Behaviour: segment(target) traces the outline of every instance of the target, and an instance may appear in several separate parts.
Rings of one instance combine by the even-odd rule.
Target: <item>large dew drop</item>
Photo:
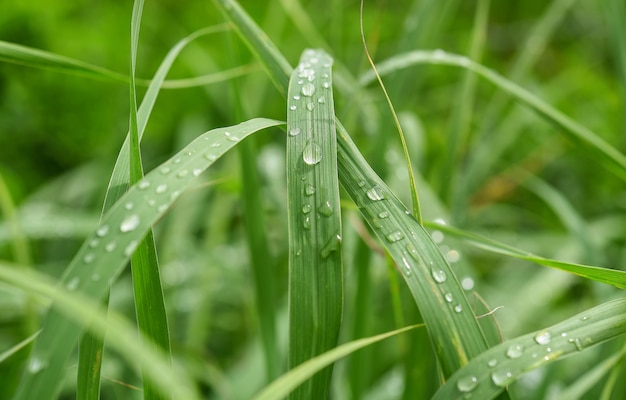
[[[139,225],[140,221],[139,217],[135,214],[131,214],[133,215],[128,216],[124,219],[120,225],[120,231],[123,232],[129,232],[134,230]]]
[[[390,233],[386,235],[387,240],[392,243],[401,240],[405,237],[403,233],[402,232],[398,230]]]
[[[521,357],[524,349],[522,345],[517,344],[509,347],[505,353],[507,357],[512,358],[512,359]]]
[[[317,164],[321,161],[322,157],[322,150],[317,144],[313,143],[308,143],[305,147],[302,154],[304,162],[309,165],[313,165]]]
[[[551,334],[547,331],[543,331],[538,333],[534,336],[534,341],[540,345],[546,345],[550,343],[551,339]]]
[[[492,373],[491,378],[492,382],[497,386],[500,387],[504,387],[506,386],[513,381],[512,373],[511,372],[506,370],[501,370],[503,371],[499,371]]]
[[[443,283],[447,280],[447,276],[444,270],[434,267],[431,270],[431,275],[436,282],[439,283]]]
[[[373,201],[379,201],[385,199],[385,197],[384,193],[380,187],[378,186],[374,186],[367,191],[366,194],[369,199]]]
[[[310,83],[308,83],[304,85],[303,86],[301,90],[301,91],[303,95],[308,97],[312,96],[315,92],[316,89],[314,85]]]
[[[470,392],[475,389],[478,384],[478,379],[474,376],[465,376],[467,377],[460,378],[457,382],[457,386],[458,390],[465,393]]]

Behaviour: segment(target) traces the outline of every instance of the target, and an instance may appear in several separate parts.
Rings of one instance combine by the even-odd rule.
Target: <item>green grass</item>
[[[264,4],[219,0],[182,9],[137,0],[132,10],[108,4],[92,16],[79,6],[71,10],[53,2],[45,15],[34,5],[10,4],[0,20],[0,83],[6,82],[0,121],[0,319],[0,398],[157,399],[305,399],[622,398],[626,393],[622,365],[626,327],[625,216],[624,94],[623,7],[618,0],[595,3],[556,0],[549,4],[531,1],[505,7],[498,2],[410,1],[361,5],[327,2],[323,4],[286,0]],[[102,32],[88,25],[107,26]]]

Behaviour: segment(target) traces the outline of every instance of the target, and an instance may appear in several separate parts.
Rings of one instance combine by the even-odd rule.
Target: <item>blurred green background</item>
[[[621,269],[625,264],[626,191],[623,183],[577,145],[525,108],[509,103],[490,84],[478,79],[473,103],[463,103],[463,71],[449,66],[417,66],[383,78],[403,120],[416,166],[425,180],[420,189],[427,219],[443,218],[455,225],[548,257]],[[96,80],[0,61],[0,172],[19,213],[29,244],[30,264],[51,275],[59,277],[87,233],[96,226],[110,173],[128,128],[128,86],[122,82]],[[175,353],[204,383],[206,393],[222,398],[244,398],[262,384],[263,374],[257,371],[259,351],[240,200],[239,160],[235,153],[220,161],[197,188],[184,196],[156,230]],[[507,76],[596,133],[622,151],[626,151],[626,15],[623,0],[494,1],[490,4],[481,63]],[[145,171],[152,169],[202,132],[259,116],[285,120],[285,103],[235,34],[228,31],[194,40],[175,63],[169,78],[188,78],[249,64],[251,72],[236,79],[188,89],[162,89],[142,144]],[[447,238],[441,245],[460,251],[459,276],[491,306],[505,306],[497,314],[504,336],[511,337],[548,325],[618,294],[614,289],[578,280],[566,274],[474,250]],[[124,74],[129,70],[129,38],[132,1],[34,1],[3,0],[0,16],[0,39],[85,61]],[[415,49],[440,49],[459,54],[469,54],[477,1],[366,1],[364,23],[369,48],[376,62]],[[325,43],[338,64],[356,77],[368,70],[359,32],[359,1],[301,1],[304,12],[318,32],[307,32],[306,22],[286,11],[293,0],[240,2],[294,65],[303,49]],[[371,85],[357,96],[337,90],[336,110],[366,157],[402,198],[408,199],[405,171],[393,123],[378,87]],[[169,49],[181,38],[200,28],[224,23],[211,1],[183,2],[163,0],[145,4],[139,44],[137,77],[150,78]],[[285,314],[287,255],[285,206],[284,137],[277,131],[259,134],[254,140],[260,177],[264,185],[263,206],[280,296],[276,309]],[[356,215],[346,203],[345,237],[347,282],[345,339],[352,336],[351,316],[355,307],[371,308],[371,318],[361,332],[377,333],[394,328],[384,259],[374,253],[370,261],[371,295],[366,304],[355,304],[355,274],[357,255]],[[372,399],[397,398],[400,345],[392,341],[371,348],[367,360],[377,360],[362,383]],[[574,381],[586,364],[612,351],[608,346],[596,352],[543,370],[524,386],[519,397],[531,399]],[[11,347],[30,332],[22,317],[29,302],[19,293],[0,285],[0,352]],[[118,382],[133,384],[138,380],[113,353],[105,360],[103,398],[130,398],[138,393]],[[431,395],[438,382],[424,332],[411,335],[423,346],[422,395]],[[124,275],[113,289],[112,306],[133,317],[129,275]],[[25,355],[23,351],[0,365],[0,374],[9,384],[0,388],[0,399],[10,394]],[[5,216],[0,227],[0,258],[17,262]],[[467,133],[456,143],[449,141],[464,104],[472,114],[460,124]],[[418,318],[408,292],[402,287],[408,323]],[[70,365],[64,398],[71,398],[74,363]],[[347,393],[345,380],[340,380],[336,393]],[[552,29],[540,31],[537,24],[552,22]],[[348,364],[341,364],[336,374],[347,374]],[[620,383],[613,396],[625,392]]]

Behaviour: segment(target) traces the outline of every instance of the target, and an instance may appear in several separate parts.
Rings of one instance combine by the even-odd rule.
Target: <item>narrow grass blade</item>
[[[170,365],[162,353],[153,347],[139,340],[136,330],[126,319],[116,313],[110,312],[108,316],[105,311],[91,298],[84,293],[71,293],[66,289],[60,287],[42,274],[32,271],[21,271],[17,266],[0,262],[0,280],[22,289],[32,295],[53,300],[54,309],[70,321],[68,325],[76,330],[81,326],[91,326],[94,333],[101,335],[108,330],[109,344],[133,367],[138,365],[145,369],[152,381],[157,382],[160,388],[170,391],[175,399],[199,399],[193,384],[180,367]],[[50,363],[49,358],[31,357],[26,372],[31,376],[40,376],[45,374],[47,370],[57,369],[63,377],[64,367]],[[30,399],[55,399],[56,389],[62,382],[56,381],[53,386],[49,386],[50,391],[35,391],[33,397],[24,397]],[[59,341],[52,342],[52,344],[58,343],[64,339],[59,337]]]
[[[477,321],[471,313],[471,308],[463,290],[438,248],[424,229],[414,218],[407,214],[407,210],[372,169],[360,153],[342,125],[337,120],[338,164],[339,176],[341,184],[359,207],[362,214],[376,233],[397,264],[422,313],[436,352],[442,364],[444,376],[449,376],[469,360],[486,349],[487,345]],[[272,76],[272,80],[279,85],[282,92],[286,92],[284,84],[288,77],[288,63],[258,27],[234,0],[216,0],[233,23],[235,28],[249,45]]]
[[[382,62],[378,66],[379,74],[384,75],[416,64],[425,63],[455,66],[465,68],[474,72],[486,79],[515,98],[552,123],[561,128],[568,137],[587,146],[592,154],[612,172],[620,178],[626,180],[626,156],[595,133],[570,118],[520,86],[489,69],[465,57],[438,50],[434,51],[415,51],[399,55]],[[376,78],[373,73],[367,71],[360,79],[360,84],[367,85]]]
[[[26,347],[36,339],[39,333],[39,330],[19,343],[4,351],[0,355],[0,363],[5,361],[13,355]]]
[[[592,346],[606,341],[626,333],[626,299],[618,299],[595,307],[551,327],[510,340],[491,348],[472,360],[464,367],[453,375],[436,393],[432,400],[442,400],[465,399],[469,393],[474,398],[489,400],[496,396],[525,373],[554,361],[580,352]]]
[[[435,228],[443,232],[448,235],[462,239],[468,243],[479,248],[492,252],[525,260],[538,264],[562,270],[586,278],[599,282],[614,286],[621,289],[626,289],[626,272],[618,270],[565,262],[557,260],[541,257],[506,244],[471,233],[460,230],[447,225],[443,225],[430,222],[425,222],[426,227]]]
[[[371,345],[375,343],[400,334],[424,326],[422,325],[413,325],[382,334],[349,342],[337,347],[303,363],[282,376],[271,384],[264,388],[263,391],[253,398],[253,400],[268,400],[284,398],[300,384],[325,367],[358,350]]]
[[[294,71],[289,84],[287,117],[288,127],[287,158],[287,172],[289,207],[289,330],[290,334],[289,365],[292,368],[336,346],[342,317],[343,289],[341,257],[341,218],[337,169],[337,149],[331,74],[332,58],[321,50],[305,50],[298,66]],[[332,368],[328,367],[295,391],[293,399],[328,398]]]
[[[110,285],[123,269],[137,245],[151,227],[172,205],[178,196],[193,183],[194,179],[239,141],[259,130],[283,124],[279,121],[264,119],[254,119],[232,127],[214,129],[200,136],[164,164],[147,174],[145,178],[129,189],[104,217],[98,229],[89,236],[65,272],[62,283],[68,290],[82,293],[94,299],[104,298]],[[22,400],[54,397],[60,386],[65,364],[81,332],[73,323],[53,309],[45,317],[41,333],[35,344],[31,358],[45,361],[50,367],[35,374],[25,371],[15,400]]]

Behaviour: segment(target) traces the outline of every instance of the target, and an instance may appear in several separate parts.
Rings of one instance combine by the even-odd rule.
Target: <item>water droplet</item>
[[[326,102],[326,98],[322,96],[318,98],[318,103],[323,104]]]
[[[459,304],[454,307],[454,311],[457,313],[461,313],[462,311],[462,306]]]
[[[83,262],[87,264],[88,264],[94,261],[95,257],[96,256],[92,253],[87,253],[83,258]]]
[[[167,185],[165,184],[161,184],[157,186],[155,190],[156,193],[161,194],[167,191]]]
[[[305,187],[305,193],[308,197],[309,196],[313,195],[316,191],[315,187],[313,185],[309,184],[308,183]]]
[[[299,100],[300,99],[300,95],[294,95],[293,98],[295,100]]]
[[[301,129],[297,127],[291,127],[288,132],[290,136],[296,136],[300,134],[301,133]]]
[[[304,81],[300,79],[300,80],[297,81],[298,84],[303,84],[304,82]]]
[[[182,170],[177,173],[177,177],[182,178],[188,175],[188,170],[184,169]]]
[[[409,253],[409,254],[414,260],[419,262],[419,255],[417,251],[414,246],[410,243],[409,242],[406,246],[406,248]]]
[[[206,155],[205,153],[205,158],[210,162],[212,162],[216,160],[216,155],[211,153],[207,153]]]
[[[78,277],[73,277],[67,284],[66,286],[67,290],[72,291],[76,290],[78,287],[80,283],[80,278]]]
[[[457,382],[457,387],[459,391],[464,392],[470,392],[475,389],[478,384],[478,379],[474,376],[465,376],[467,377],[460,378]]]
[[[128,244],[124,250],[124,255],[128,257],[129,257],[132,255],[136,248],[138,244],[138,243],[135,239]]]
[[[236,142],[240,141],[240,138],[235,136],[228,136],[227,139],[228,140],[232,142]]]
[[[515,345],[511,345],[506,351],[506,356],[513,359],[521,357],[523,353],[524,349],[522,345],[516,344]]]
[[[161,174],[167,174],[171,171],[169,167],[168,166],[164,166],[159,169],[159,170]]]
[[[306,83],[308,84],[303,85],[301,91],[304,96],[310,97],[314,94],[316,89],[314,85],[310,83]]]
[[[329,82],[325,82],[322,84],[323,88],[328,89],[330,86]]]
[[[590,319],[590,317],[588,316],[584,316],[579,319],[582,321],[586,321]]]
[[[378,218],[384,219],[389,217],[389,215],[390,215],[388,211],[382,211],[380,212],[379,212],[378,216],[380,217]]]
[[[181,159],[180,158],[176,158],[173,162],[175,164],[177,164],[181,162]]]
[[[534,336],[534,341],[540,345],[546,345],[550,343],[551,339],[551,334],[547,331],[543,331],[538,333]]]
[[[296,105],[291,105],[290,107],[290,111],[291,109],[292,111],[296,110]]]
[[[102,225],[102,226],[98,228],[96,232],[97,236],[102,237],[103,237],[108,233],[109,229],[108,225]]]
[[[97,247],[100,241],[98,238],[94,238],[90,240],[88,244],[89,246],[89,247],[93,248]]]
[[[105,245],[105,251],[107,252],[111,252],[115,249],[117,244],[116,243],[115,241],[112,241]]]
[[[309,216],[306,216],[304,219],[303,223],[303,227],[308,230],[312,229],[311,228],[311,220]]]
[[[580,339],[578,338],[571,338],[567,340],[569,341],[567,342],[574,344],[576,348],[578,351],[582,351],[584,348]]]
[[[406,257],[402,256],[403,271],[406,276],[410,276],[412,272],[412,268],[409,262]],[[404,252],[402,253],[405,255],[408,253]]]
[[[384,193],[380,187],[378,186],[373,186],[373,187],[369,189],[366,193],[367,196],[370,200],[375,201],[379,201],[385,199],[385,197]]]
[[[360,187],[361,188],[365,186],[366,182],[365,180],[361,180],[357,183],[358,187]]]
[[[449,303],[451,303],[453,300],[453,295],[450,293],[446,293],[444,296],[445,301]]]
[[[497,366],[498,364],[498,363],[497,359],[492,359],[487,362],[487,365],[492,368]]]
[[[313,111],[315,107],[314,103],[310,102],[308,103],[307,103],[306,107],[308,111]]]
[[[28,372],[32,374],[36,374],[43,370],[43,369],[47,368],[48,364],[47,362],[36,357],[33,357],[30,361],[28,365]]]
[[[401,231],[398,230],[390,233],[386,235],[387,240],[392,243],[404,239],[405,236],[404,235]]]
[[[319,209],[319,213],[325,216],[329,216],[333,214],[333,208],[330,202],[331,201],[326,201],[321,204]]]
[[[494,384],[499,387],[505,387],[510,383],[513,381],[512,375],[510,371],[506,370],[501,370],[503,371],[497,371],[492,373],[491,375],[491,379]]]
[[[566,332],[562,332],[561,335],[561,337],[567,337],[567,333]]]
[[[144,190],[146,189],[150,186],[150,182],[146,180],[142,180],[138,183],[138,187],[140,190]]]
[[[439,283],[443,283],[447,280],[447,276],[444,270],[440,268],[432,266],[431,271],[431,275],[436,282]]]
[[[312,210],[312,206],[311,205],[307,203],[302,206],[302,211],[304,214],[308,214]]]
[[[212,148],[217,148],[221,147],[221,143],[220,143],[214,142],[216,143],[213,143],[209,146]]]
[[[435,243],[440,243],[442,242],[444,238],[444,234],[440,231],[436,230],[436,231],[431,232],[431,237]]]
[[[120,231],[123,232],[129,232],[134,230],[139,225],[140,221],[139,217],[135,214],[133,214],[128,216],[121,222],[120,227]]]
[[[320,254],[322,258],[326,258],[330,256],[331,253],[337,251],[340,246],[342,239],[342,237],[338,234],[335,235],[329,239],[322,249]]]
[[[153,199],[149,199],[148,201],[148,205],[154,207],[156,205],[156,201]]]
[[[310,142],[305,147],[302,154],[303,159],[305,163],[309,165],[313,165],[317,164],[321,161],[322,155],[322,150],[317,144]]]
[[[193,176],[198,176],[204,171],[201,168],[197,168],[192,171]]]
[[[434,220],[434,223],[441,225],[447,225],[446,221],[445,220],[441,218],[438,218]]]

